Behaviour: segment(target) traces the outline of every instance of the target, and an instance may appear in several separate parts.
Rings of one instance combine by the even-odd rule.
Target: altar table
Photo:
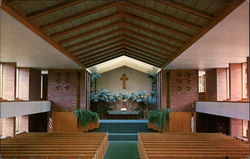
[[[108,111],[107,113],[108,119],[139,119],[140,117],[140,112],[138,111]]]

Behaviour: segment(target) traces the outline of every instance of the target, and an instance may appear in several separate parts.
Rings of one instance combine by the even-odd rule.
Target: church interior
[[[7,159],[250,159],[250,141],[250,74],[249,37],[249,0],[1,0],[0,6],[0,158]]]

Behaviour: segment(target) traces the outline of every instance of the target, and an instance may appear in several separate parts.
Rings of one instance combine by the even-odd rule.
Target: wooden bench
[[[227,159],[248,159],[249,155],[249,144],[244,143],[234,139],[233,137],[227,136],[223,134],[217,133],[138,133],[138,147],[141,159]]]
[[[63,159],[61,158],[68,159],[102,159],[105,153],[108,146],[108,133],[25,133],[16,136],[15,138],[12,138],[1,140],[1,146],[0,153],[2,158],[7,159],[11,159],[15,158],[22,159],[30,159],[28,158],[37,159]]]

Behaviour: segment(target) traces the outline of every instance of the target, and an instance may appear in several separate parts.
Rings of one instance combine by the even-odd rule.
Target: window
[[[247,63],[242,63],[242,99],[247,99]]]
[[[249,132],[248,127],[248,120],[243,120],[242,125],[243,123],[242,129],[243,127],[243,135],[242,133],[243,137],[248,137],[248,130]]]
[[[205,71],[199,71],[199,80],[198,78],[199,82],[198,80],[199,84],[198,82],[199,88],[199,93],[202,93],[206,91],[206,80]]]
[[[2,72],[3,66],[1,62],[0,64],[0,99],[4,98],[3,97],[3,70]]]
[[[19,117],[15,117],[15,132],[19,132]]]
[[[230,75],[229,68],[227,68],[226,73],[226,91],[227,95],[226,96],[228,101],[230,98],[230,77],[229,73]]]

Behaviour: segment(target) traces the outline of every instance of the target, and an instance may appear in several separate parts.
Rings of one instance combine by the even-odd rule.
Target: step
[[[109,140],[116,140],[131,141],[137,141],[138,136],[137,133],[109,133]]]

